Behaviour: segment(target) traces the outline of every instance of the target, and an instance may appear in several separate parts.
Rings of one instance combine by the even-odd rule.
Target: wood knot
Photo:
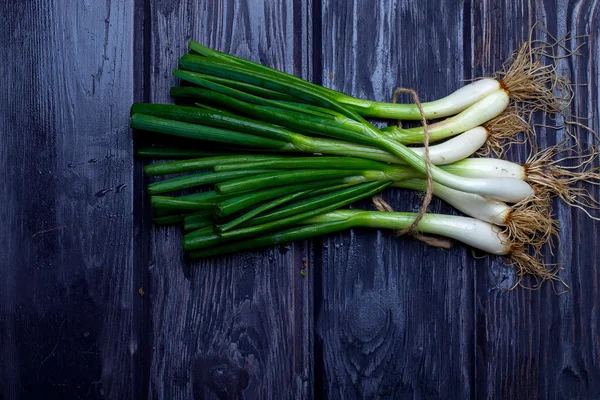
[[[204,389],[208,389],[214,393],[218,398],[226,398],[239,399],[243,398],[242,392],[248,386],[250,377],[247,369],[241,368],[235,363],[223,356],[210,355],[196,359],[193,372],[194,388],[195,395],[202,397]]]
[[[346,318],[348,329],[354,339],[364,343],[370,342],[379,337],[381,332],[385,332],[391,321],[391,310],[383,304],[381,297],[376,293],[374,293],[358,298],[347,306],[346,311]]]

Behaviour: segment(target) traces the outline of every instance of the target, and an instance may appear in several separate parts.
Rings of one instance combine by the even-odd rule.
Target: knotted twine
[[[451,243],[449,240],[428,236],[419,233],[416,228],[418,224],[425,214],[431,201],[433,194],[433,181],[431,173],[431,164],[429,152],[429,142],[430,140],[427,121],[421,103],[417,94],[414,90],[406,88],[398,88],[394,91],[393,98],[393,104],[397,103],[397,98],[400,93],[407,93],[411,94],[420,113],[423,126],[426,169],[427,175],[427,190],[417,215],[411,225],[395,232],[398,236],[410,234],[417,239],[431,246],[441,248],[451,248]],[[372,200],[378,211],[393,212],[392,207],[379,196],[374,196]],[[401,122],[398,120],[398,126],[401,127]]]

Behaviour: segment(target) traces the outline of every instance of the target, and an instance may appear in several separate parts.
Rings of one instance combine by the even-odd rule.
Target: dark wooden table
[[[559,62],[560,71],[579,84],[572,110],[599,131],[599,1],[411,1],[234,0],[226,1],[115,0],[4,1],[0,16],[1,45],[0,142],[0,312],[0,399],[104,398],[108,399],[269,398],[503,398],[600,399],[599,226],[581,212],[557,203],[556,212],[562,226],[557,256],[566,264],[562,276],[573,290],[557,297],[548,284],[539,291],[505,290],[515,282],[510,269],[499,259],[475,259],[462,244],[447,251],[434,250],[408,238],[394,238],[392,233],[356,230],[314,240],[187,265],[181,257],[179,228],[156,228],[149,223],[141,160],[134,160],[132,134],[128,126],[128,110],[133,101],[169,102],[168,88],[177,82],[170,73],[192,38],[218,49],[249,58],[357,96],[389,101],[395,86],[416,87],[424,100],[438,98],[461,86],[461,81],[492,73],[527,35],[530,25],[541,20],[554,35],[589,35],[581,56]],[[418,206],[416,195],[390,190],[385,197],[396,209]],[[565,133],[541,130],[541,143],[552,144]],[[434,201],[432,211],[451,212],[447,205]],[[525,161],[525,149],[510,153],[515,160]],[[302,262],[307,261],[307,278],[300,275]],[[580,129],[581,140],[591,137]]]

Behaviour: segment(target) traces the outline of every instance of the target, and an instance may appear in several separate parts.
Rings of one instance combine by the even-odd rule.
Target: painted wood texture
[[[554,35],[589,35],[579,57],[559,61],[560,71],[579,84],[571,111],[599,131],[599,2],[555,0],[523,2],[358,1],[264,0],[207,1],[130,0],[39,2],[7,2],[0,17],[3,89],[0,97],[1,200],[0,261],[0,398],[130,398],[177,399],[202,398],[514,398],[590,399],[600,397],[600,320],[598,316],[598,225],[579,212],[557,203],[555,209],[562,226],[557,256],[566,263],[562,276],[573,290],[557,297],[549,285],[538,291],[508,290],[515,278],[500,259],[475,259],[464,245],[445,251],[431,249],[410,238],[360,229],[306,242],[190,264],[182,260],[179,229],[153,226],[150,222],[141,160],[134,161],[127,112],[132,101],[170,102],[168,87],[178,83],[170,74],[192,38],[220,50],[246,57],[358,96],[389,101],[396,86],[415,88],[424,101],[442,96],[461,86],[461,81],[495,72],[536,20],[543,22]],[[383,196],[395,208],[417,210],[419,197],[409,192],[390,190]],[[539,129],[540,145],[553,144],[565,135],[549,129]],[[527,151],[515,148],[509,156],[524,162]],[[430,208],[436,212],[454,212],[437,200]],[[307,278],[298,273],[304,260],[308,264]],[[583,130],[577,131],[583,142],[592,138]]]
[[[3,87],[0,96],[2,203],[0,306],[0,350],[0,398],[131,398],[137,395],[140,370],[138,346],[140,326],[136,326],[132,234],[134,228],[133,211],[133,147],[128,122],[128,109],[133,100],[132,35],[133,7],[128,1],[99,1],[25,2],[4,2],[0,19]]]
[[[566,269],[560,274],[572,289],[567,295],[556,296],[549,286],[540,291],[521,290],[510,293],[494,288],[492,282],[497,282],[500,287],[504,287],[502,265],[495,263],[483,263],[476,271],[476,368],[478,379],[476,395],[481,398],[495,395],[507,398],[517,397],[562,399],[573,398],[600,398],[600,317],[598,313],[598,294],[600,253],[598,230],[600,225],[586,217],[583,213],[556,202],[555,211],[561,225],[561,243],[556,253]],[[584,40],[587,44],[581,50],[581,55],[558,62],[559,71],[578,84],[571,110],[573,115],[580,116],[597,132],[600,128],[599,78],[600,42],[600,5],[598,1],[534,1],[536,2],[499,5],[492,2],[471,9],[472,32],[472,76],[488,74],[497,69],[520,39],[527,39],[529,27],[539,20],[556,38],[570,35],[589,35],[584,39],[568,43],[567,49],[573,50]],[[538,129],[538,140],[541,145],[550,145],[564,138],[564,132],[556,132],[550,129]],[[592,143],[592,137],[584,130],[580,129],[575,131],[582,143]],[[524,151],[514,151],[511,156],[524,162],[527,155]],[[538,39],[551,41],[550,37],[537,30]],[[538,118],[537,123],[553,124]],[[597,197],[600,193],[597,187],[592,189]]]

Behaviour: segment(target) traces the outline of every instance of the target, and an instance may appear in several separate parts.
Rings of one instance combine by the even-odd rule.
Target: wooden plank
[[[498,262],[489,263],[476,271],[477,301],[477,398],[600,398],[600,378],[598,298],[598,262],[600,255],[598,244],[598,223],[587,218],[582,212],[557,202],[555,210],[561,224],[561,243],[556,254],[566,269],[560,275],[572,288],[571,292],[557,297],[548,284],[539,291],[516,290],[510,293],[503,290],[515,281]],[[549,0],[545,1],[500,3],[491,1],[472,2],[473,36],[473,76],[485,75],[495,71],[520,41],[527,38],[529,29],[536,21],[542,22],[554,36],[561,37],[569,33],[576,35],[590,35],[581,56],[559,62],[560,72],[566,74],[576,83],[584,83],[589,85],[577,87],[572,109],[573,114],[591,119],[585,122],[598,132],[600,110],[597,87],[600,50],[598,39],[600,33],[598,1],[582,1]],[[540,128],[538,135],[541,145],[549,145],[565,137],[563,132]],[[513,159],[524,161],[526,156],[525,148],[510,153]],[[580,129],[577,133],[581,141],[590,143],[591,137]],[[537,30],[537,38],[545,38],[542,30]],[[599,193],[597,188],[593,191],[597,197]],[[574,50],[575,42],[568,46]]]
[[[312,271],[305,279],[299,274],[303,259],[311,266],[310,247],[305,243],[187,264],[182,258],[180,228],[153,228],[150,234],[152,244],[147,288],[149,307],[149,397],[154,398],[185,399],[192,398],[241,398],[308,398],[311,392],[311,347]],[[180,2],[151,1],[150,101],[155,102],[171,102],[168,88],[179,83],[170,76],[180,56],[185,53],[190,39],[195,39],[211,47],[260,62],[311,79],[311,52],[310,3],[303,1],[251,1],[238,0],[229,2],[197,1]],[[189,277],[184,276],[184,265],[192,270]]]
[[[434,250],[408,237],[396,238],[392,233],[355,230],[327,238],[319,252],[322,262],[320,278],[314,289],[321,297],[316,299],[315,397],[348,398],[472,398],[474,393],[473,288],[474,268],[479,267],[464,246],[458,245],[448,251]],[[390,102],[395,87],[415,88],[423,101],[441,97],[460,87],[468,72],[463,60],[470,54],[469,43],[462,40],[471,33],[462,28],[470,14],[457,2],[420,1],[340,2],[322,2],[322,35],[323,81],[325,85],[359,97]],[[408,192],[390,189],[383,197],[397,210],[417,210],[420,197]],[[431,211],[452,212],[450,208],[436,200],[432,204]]]
[[[128,110],[133,98],[132,40],[133,1],[5,2],[0,19],[3,40],[0,46],[2,82],[0,93],[0,164],[2,171],[0,194],[3,227],[0,231],[2,258],[0,265],[0,374],[0,398],[131,398],[139,387],[135,374],[138,338],[132,332],[133,305],[132,218],[132,143],[128,125]]]

